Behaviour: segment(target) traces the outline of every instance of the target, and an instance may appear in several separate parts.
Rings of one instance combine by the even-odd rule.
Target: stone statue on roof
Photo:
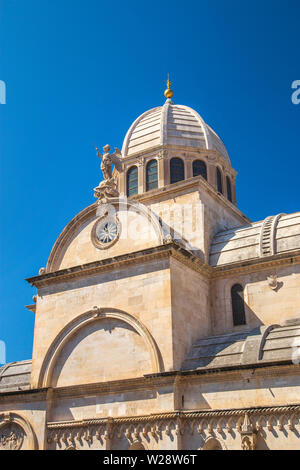
[[[115,148],[115,152],[114,153],[110,153],[110,149],[111,149],[109,145],[105,145],[103,148],[104,154],[100,154],[99,150],[96,146],[97,156],[101,158],[101,170],[103,174],[104,178],[104,180],[108,180],[112,178],[112,166],[113,164],[119,173],[122,169],[121,156],[121,152],[119,149]]]
[[[100,167],[103,174],[104,180],[94,190],[94,194],[96,198],[100,201],[119,196],[116,179],[113,173],[113,164],[117,172],[121,172],[122,170],[121,151],[115,147],[115,153],[110,153],[110,149],[111,149],[109,145],[105,145],[103,148],[104,153],[102,154],[100,153],[98,148],[96,147],[97,156],[101,158],[101,165]]]

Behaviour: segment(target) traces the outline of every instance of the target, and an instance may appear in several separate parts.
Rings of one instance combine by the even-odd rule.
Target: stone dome
[[[222,141],[214,131],[208,126],[197,112],[187,106],[174,104],[169,100],[162,106],[148,110],[136,119],[129,129],[123,142],[122,153],[123,157],[129,156],[163,145],[209,150],[217,151],[225,160],[230,165],[230,160],[225,147]]]

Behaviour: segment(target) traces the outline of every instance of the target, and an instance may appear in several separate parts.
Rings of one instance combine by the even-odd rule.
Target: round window
[[[120,232],[120,223],[117,218],[111,219],[104,216],[97,220],[92,230],[92,240],[95,246],[101,249],[105,249],[113,245],[118,240]]]
[[[102,243],[109,243],[113,241],[114,241],[117,236],[118,232],[117,225],[115,222],[102,222],[104,223],[98,225],[96,229],[96,235],[98,240]]]

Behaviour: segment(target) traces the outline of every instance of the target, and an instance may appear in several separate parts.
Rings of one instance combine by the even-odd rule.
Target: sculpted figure
[[[103,148],[104,154],[100,154],[99,150],[96,146],[97,156],[101,158],[101,170],[103,174],[104,178],[104,180],[110,180],[112,177],[112,165],[114,164],[118,172],[119,171],[120,172],[122,167],[121,162],[121,152],[119,149],[115,148],[115,152],[111,154],[110,151],[110,146],[106,144]]]
[[[99,149],[96,147],[97,156],[101,158],[101,170],[105,179],[94,190],[94,196],[98,199],[99,203],[102,202],[106,202],[107,199],[114,197],[118,197],[119,193],[118,190],[117,183],[113,175],[113,164],[118,172],[122,171],[121,151],[115,147],[115,153],[110,153],[110,146],[106,144],[103,148],[104,153],[100,155]]]

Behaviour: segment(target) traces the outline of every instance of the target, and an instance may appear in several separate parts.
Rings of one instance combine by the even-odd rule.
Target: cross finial
[[[164,93],[164,94],[168,101],[169,100],[171,101],[172,98],[174,93],[173,94],[173,90],[171,88],[172,83],[171,82],[169,76],[169,75],[168,73],[167,88]]]

